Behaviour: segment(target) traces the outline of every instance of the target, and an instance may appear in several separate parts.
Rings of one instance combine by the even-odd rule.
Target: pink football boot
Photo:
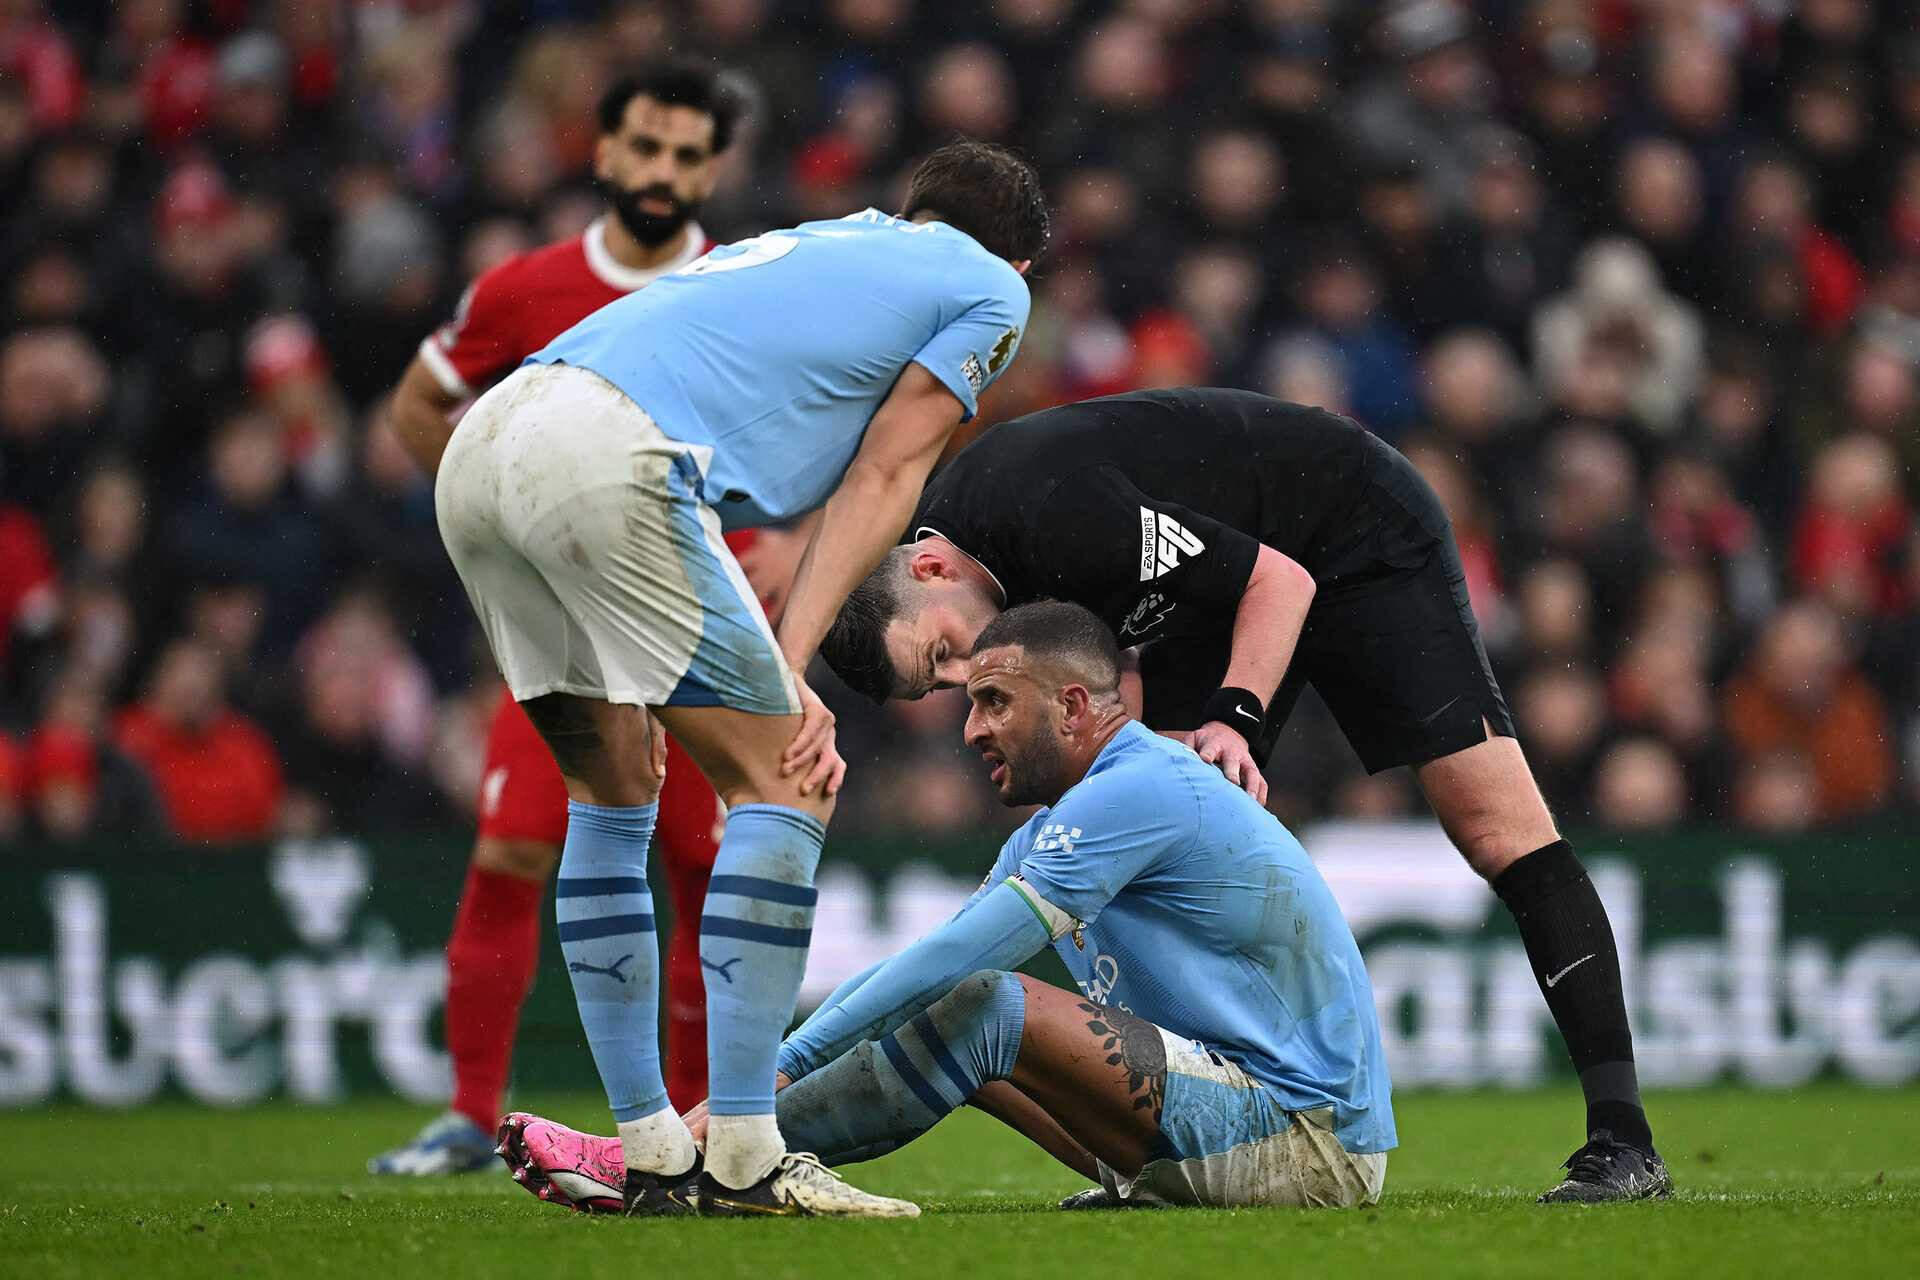
[[[496,1150],[508,1167],[514,1180],[540,1199],[585,1213],[625,1213],[626,1167],[619,1137],[602,1137],[579,1132],[531,1114],[518,1112],[506,1115],[498,1131]]]

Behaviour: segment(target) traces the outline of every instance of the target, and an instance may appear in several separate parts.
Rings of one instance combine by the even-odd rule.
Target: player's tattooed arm
[[[1077,1007],[1089,1017],[1086,1025],[1089,1032],[1102,1040],[1106,1064],[1124,1073],[1126,1088],[1132,1097],[1134,1110],[1149,1110],[1155,1123],[1159,1123],[1164,1102],[1167,1069],[1165,1049],[1158,1027],[1121,1009],[1082,1001]]]

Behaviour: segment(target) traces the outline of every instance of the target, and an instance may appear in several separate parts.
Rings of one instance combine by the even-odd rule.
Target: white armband
[[[1004,883],[1018,894],[1047,930],[1050,940],[1057,940],[1079,927],[1079,922],[1041,896],[1036,889],[1017,874],[1008,878]]]

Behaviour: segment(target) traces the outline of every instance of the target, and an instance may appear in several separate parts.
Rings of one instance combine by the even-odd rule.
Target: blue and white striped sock
[[[651,892],[646,879],[646,859],[658,806],[608,807],[569,801],[569,821],[556,886],[558,932],[585,1032],[616,1121],[633,1121],[667,1107],[658,1046],[658,947]]]
[[[701,925],[701,960],[708,1006],[710,1110],[707,1168],[729,1186],[745,1186],[765,1175],[784,1150],[773,1121],[775,1057],[793,1014],[805,967],[816,897],[812,882],[826,832],[823,824],[806,813],[783,806],[748,803],[731,809],[709,887]]]
[[[830,1165],[876,1158],[919,1136],[972,1097],[984,1083],[1011,1077],[1024,1034],[1025,994],[1015,974],[985,970],[962,981],[954,990],[879,1041],[867,1041],[778,1094],[778,1119],[781,1130],[797,1147],[817,1153]]]

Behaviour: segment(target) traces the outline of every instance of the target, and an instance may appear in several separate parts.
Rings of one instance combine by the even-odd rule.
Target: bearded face
[[[713,118],[706,112],[687,106],[662,103],[640,94],[629,102],[618,131],[602,135],[596,149],[594,171],[597,183],[622,226],[644,246],[659,247],[678,235],[695,217],[712,192],[717,174],[717,158],[712,148]]]

